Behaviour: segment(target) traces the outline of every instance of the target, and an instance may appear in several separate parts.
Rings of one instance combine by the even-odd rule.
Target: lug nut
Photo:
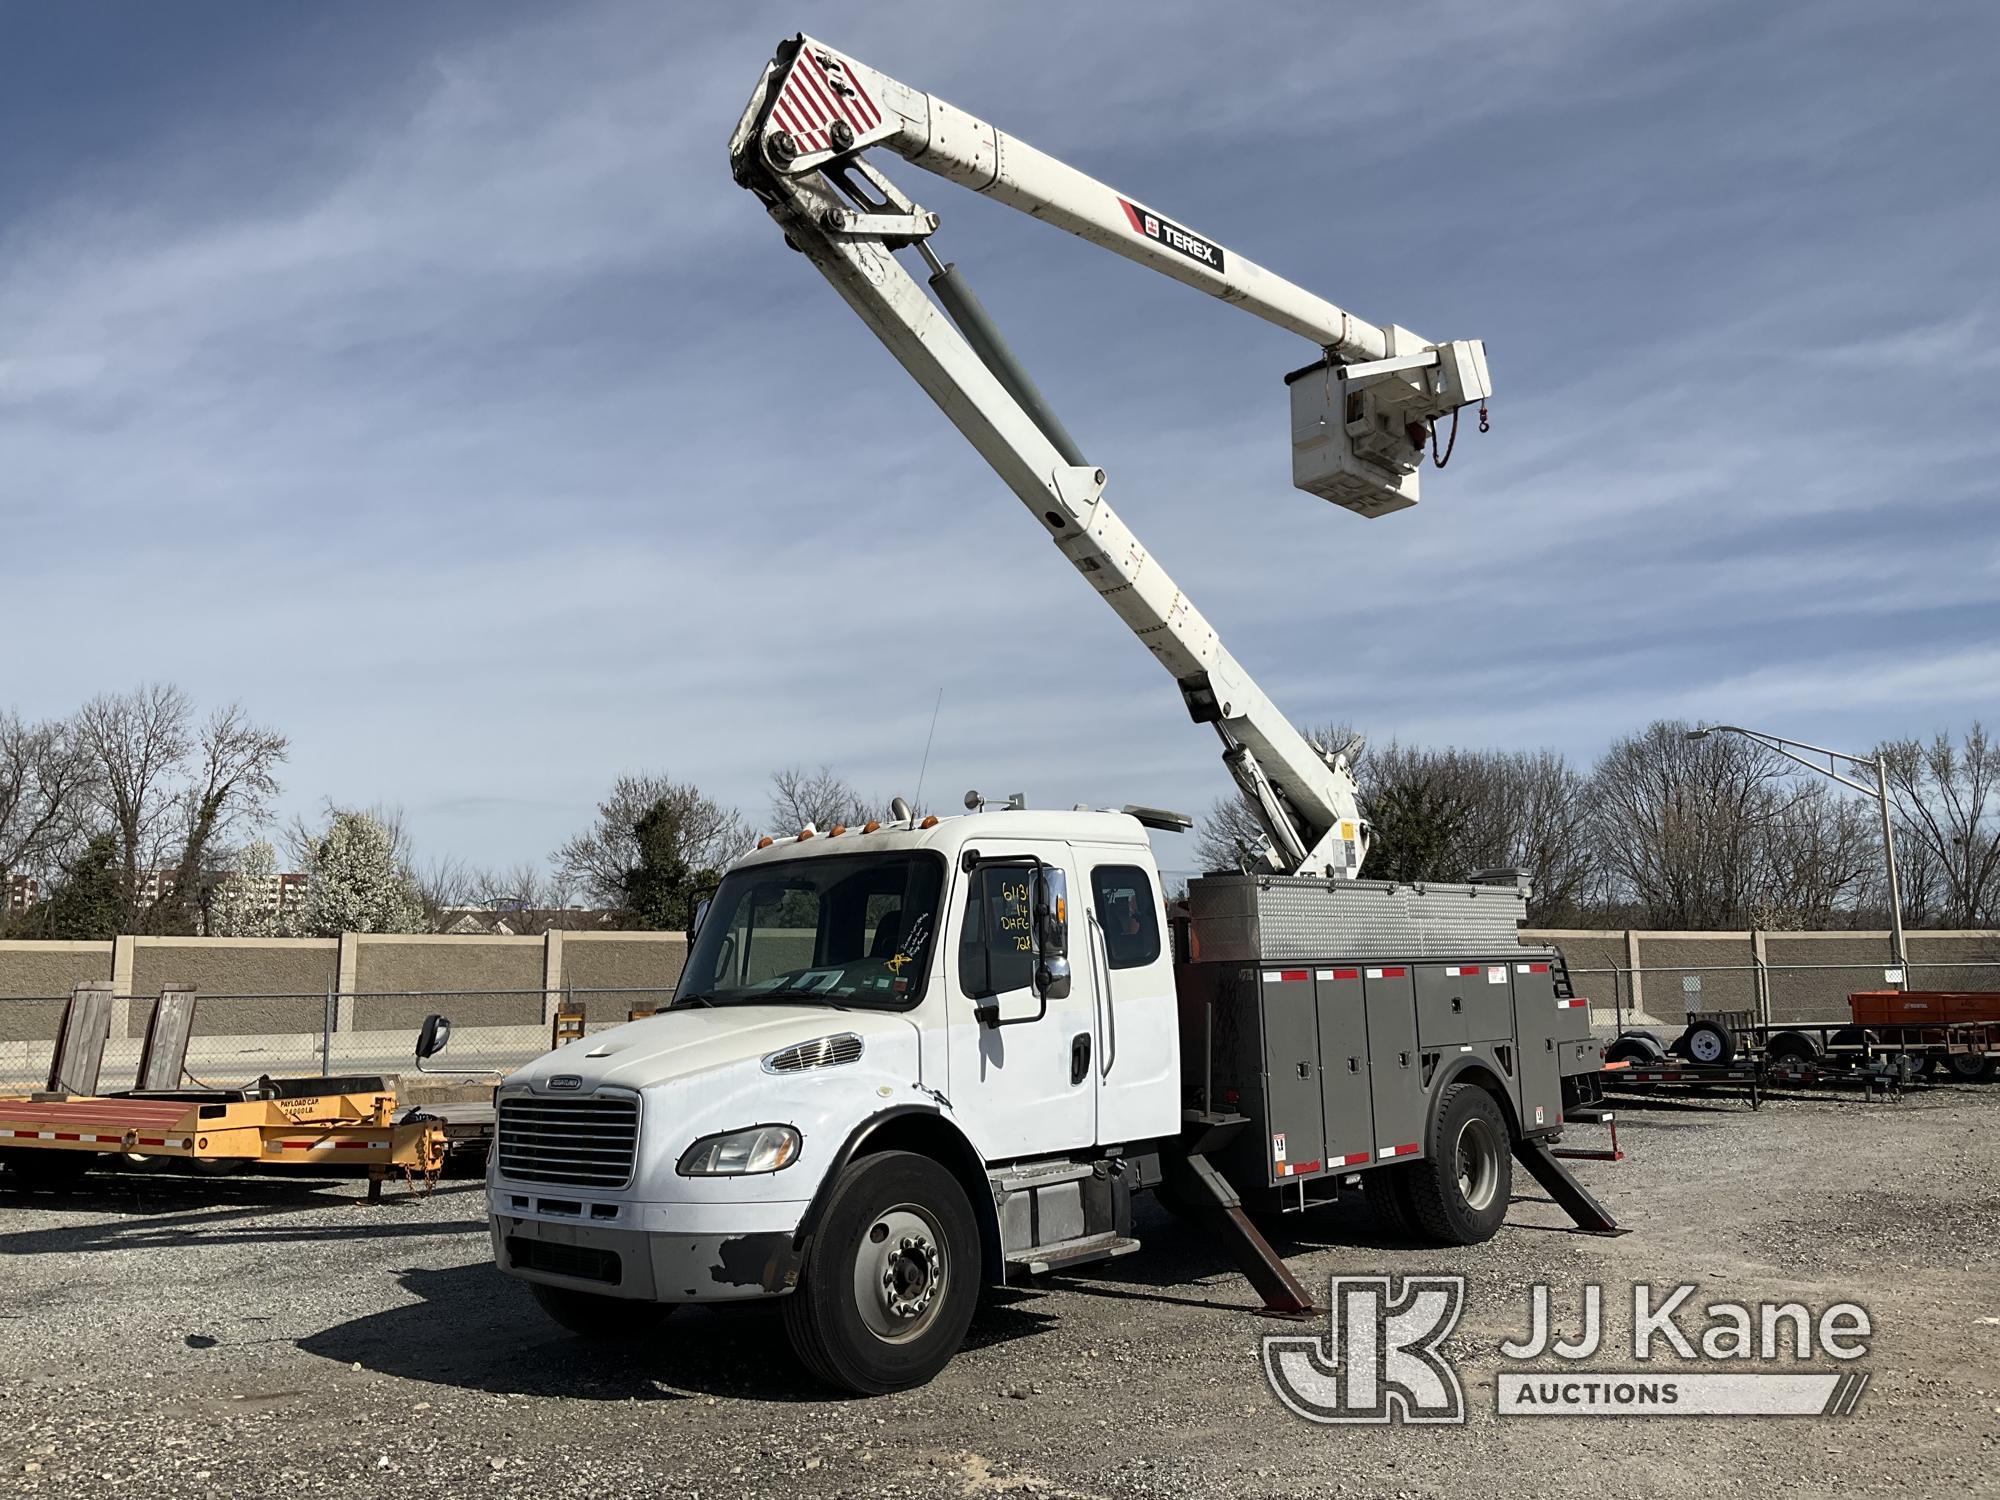
[[[850,123],[843,119],[835,121],[830,130],[830,141],[836,150],[846,150],[854,144],[855,133]]]

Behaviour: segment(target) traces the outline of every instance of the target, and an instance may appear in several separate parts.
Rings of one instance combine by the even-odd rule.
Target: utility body
[[[509,1078],[499,1090],[489,1201],[495,1259],[577,1332],[626,1332],[677,1304],[781,1298],[791,1339],[811,1370],[850,1391],[883,1392],[927,1380],[959,1346],[982,1288],[1133,1252],[1132,1203],[1147,1190],[1218,1235],[1274,1311],[1311,1305],[1251,1217],[1300,1210],[1361,1185],[1391,1224],[1427,1240],[1470,1244],[1493,1234],[1506,1213],[1517,1158],[1584,1227],[1616,1227],[1547,1149],[1602,1058],[1556,954],[1519,946],[1526,891],[1514,871],[1480,883],[1424,889],[1359,879],[1368,839],[1344,753],[1314,744],[1278,710],[1106,500],[1106,473],[1085,460],[958,273],[929,246],[940,219],[899,192],[867,157],[878,147],[1304,336],[1318,356],[1289,382],[1296,482],[1367,517],[1412,506],[1432,424],[1488,394],[1483,345],[1434,343],[1353,317],[1182,223],[810,38],[793,38],[768,65],[729,144],[733,173],[997,471],[1065,557],[1171,674],[1193,719],[1219,733],[1226,765],[1265,834],[1236,871],[1197,878],[1170,914],[1147,829],[1186,829],[1189,820],[1147,809],[1046,811],[969,799],[966,817],[920,816],[900,803],[881,821],[769,837],[731,866],[699,919],[673,1005],[653,1016],[573,1042]]]

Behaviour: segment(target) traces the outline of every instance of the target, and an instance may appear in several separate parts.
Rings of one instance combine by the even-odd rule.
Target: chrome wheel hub
[[[898,1343],[918,1335],[932,1321],[949,1273],[941,1230],[927,1210],[906,1203],[881,1214],[862,1237],[854,1265],[854,1295],[863,1322],[876,1337]]]

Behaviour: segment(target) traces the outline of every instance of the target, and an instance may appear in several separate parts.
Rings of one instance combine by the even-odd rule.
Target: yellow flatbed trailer
[[[0,1161],[30,1183],[60,1184],[82,1176],[98,1157],[115,1155],[285,1167],[336,1166],[368,1169],[370,1201],[379,1201],[381,1184],[394,1168],[431,1183],[444,1165],[447,1132],[443,1121],[413,1109],[398,1120],[395,1091],[378,1078],[263,1080],[247,1089],[101,1095],[36,1094],[0,1097]]]

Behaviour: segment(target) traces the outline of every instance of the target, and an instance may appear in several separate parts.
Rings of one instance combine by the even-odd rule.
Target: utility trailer
[[[370,1201],[379,1201],[382,1183],[394,1169],[431,1181],[443,1167],[448,1145],[446,1123],[417,1108],[399,1111],[395,1089],[381,1076],[263,1078],[242,1087],[186,1087],[185,1061],[197,1000],[186,986],[167,986],[151,1008],[134,1089],[98,1092],[113,1000],[108,984],[79,984],[65,1008],[44,1089],[0,1097],[0,1165],[19,1186],[57,1188],[73,1185],[95,1166],[129,1161],[176,1163],[215,1172],[257,1166],[284,1168],[341,1168],[368,1173]]]
[[[1648,1029],[1624,1030],[1606,1049],[1607,1062],[1627,1065],[1619,1080],[1624,1086],[1739,1081],[1735,1075],[1751,1069],[1765,1085],[1803,1086],[1857,1084],[1889,1090],[1942,1073],[1958,1081],[1979,1082],[1991,1077],[2000,1048],[2000,996],[1979,993],[1874,991],[1849,995],[1849,1022],[1758,1022],[1748,1011],[1688,1016],[1684,1030],[1670,1043]]]
[[[316,1078],[264,1079],[243,1088],[75,1096],[43,1093],[0,1098],[0,1162],[26,1187],[59,1187],[76,1183],[94,1166],[122,1158],[183,1163],[203,1167],[345,1168],[368,1173],[371,1201],[379,1201],[381,1185],[395,1169],[430,1180],[443,1168],[446,1144],[443,1124],[418,1111],[398,1112],[395,1091],[380,1077]]]

